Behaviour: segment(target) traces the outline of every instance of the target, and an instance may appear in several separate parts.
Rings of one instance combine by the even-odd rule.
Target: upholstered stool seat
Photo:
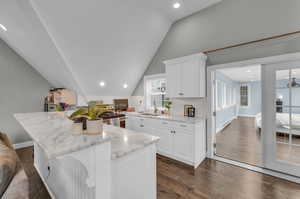
[[[9,141],[6,135],[0,132],[0,193],[1,199],[29,199],[29,184],[28,179],[20,161],[15,151]]]

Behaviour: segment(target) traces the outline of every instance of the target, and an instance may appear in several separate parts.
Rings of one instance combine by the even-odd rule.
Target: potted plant
[[[82,122],[83,124],[83,130],[87,130],[85,131],[89,134],[99,134],[103,132],[103,120],[101,117],[102,114],[106,112],[111,112],[105,108],[106,107],[96,105],[92,105],[87,108],[83,108],[79,109],[73,113],[70,117],[74,122]]]
[[[164,103],[166,110],[167,108],[166,114],[170,114],[171,104],[172,106],[172,101],[169,100],[165,100]]]

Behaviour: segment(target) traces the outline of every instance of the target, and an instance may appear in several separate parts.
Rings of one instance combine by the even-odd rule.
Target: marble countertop
[[[152,135],[139,132],[133,131],[126,129],[117,127],[110,125],[104,125],[104,134],[110,135],[111,137],[112,155],[112,159],[116,159],[124,156],[130,153],[143,148],[159,141],[159,137],[152,136]]]
[[[196,122],[201,121],[205,120],[205,118],[199,117],[194,117],[196,118],[183,116],[164,115],[143,115],[142,113],[132,112],[126,112],[126,115],[129,116],[141,117],[146,118],[159,119],[172,121],[183,122],[193,124],[198,123]]]
[[[160,138],[146,134],[108,125],[103,125],[104,133],[97,135],[91,135],[85,134],[75,135],[73,128],[73,122],[67,118],[67,114],[63,112],[51,113],[40,112],[38,113],[25,113],[15,114],[15,117],[35,142],[37,142],[44,150],[48,158],[53,158],[80,150],[106,142],[111,141],[112,153],[112,159],[118,158],[157,142]]]

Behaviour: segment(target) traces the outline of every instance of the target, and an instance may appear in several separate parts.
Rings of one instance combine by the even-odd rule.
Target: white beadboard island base
[[[106,144],[90,148],[84,151],[76,152],[57,159],[53,161],[47,160],[39,146],[35,143],[35,156],[34,165],[53,199],[67,198],[78,199],[93,199],[100,198],[123,199],[156,199],[156,148],[155,144],[150,145],[140,150],[117,159],[111,160],[105,151],[110,149],[110,145]],[[98,158],[94,157],[95,154]]]
[[[16,118],[32,138],[34,141],[34,165],[47,188],[52,198],[59,199],[156,199],[156,144],[159,138],[157,137],[120,128],[107,125],[104,125],[104,132],[100,135],[76,135],[72,134],[72,125],[64,114],[52,113],[31,113],[29,114],[15,114]]]

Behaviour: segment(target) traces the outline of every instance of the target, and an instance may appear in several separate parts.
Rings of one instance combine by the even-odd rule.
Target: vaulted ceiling
[[[218,2],[222,0],[178,0],[182,5],[178,10],[172,7],[174,0],[89,0],[82,1],[62,0],[42,1],[38,0],[0,0],[0,22],[8,31],[0,30],[0,36],[18,53],[48,80],[54,87],[66,87],[74,89],[84,96],[130,96],[136,85],[147,67],[173,22]],[[99,86],[100,80],[106,83],[104,87]],[[123,88],[124,84],[128,84],[128,88]]]

